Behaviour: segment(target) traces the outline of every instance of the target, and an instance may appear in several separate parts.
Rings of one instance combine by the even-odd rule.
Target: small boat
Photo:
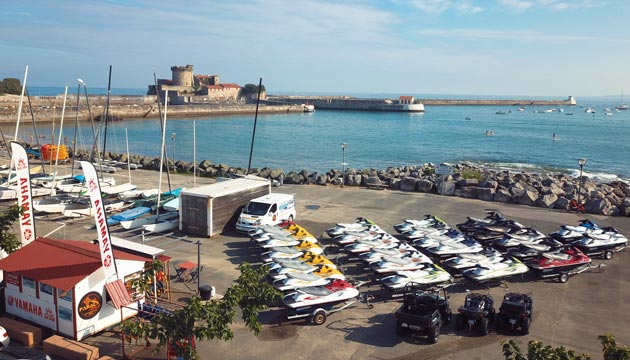
[[[110,226],[119,224],[123,221],[127,221],[135,219],[150,212],[152,208],[146,207],[136,207],[108,217],[107,222]]]
[[[357,297],[359,295],[359,291],[349,283],[343,280],[332,280],[329,284],[322,286],[302,288],[295,292],[286,295],[283,299],[285,306],[291,309],[295,309],[306,308],[314,306],[318,306],[331,305],[344,302]]]
[[[143,227],[142,226],[154,223],[157,219],[158,215],[151,215],[145,216],[140,217],[130,220],[125,220],[120,222],[121,227],[127,230],[136,229]],[[159,218],[163,220],[178,218],[180,214],[172,212],[167,212],[165,213],[160,213]]]
[[[416,283],[424,285],[437,284],[452,281],[453,277],[447,271],[435,264],[425,264],[424,266],[416,270],[410,271],[399,271],[393,275],[386,276],[381,279],[381,284],[388,290],[393,291],[402,290],[410,282]]]
[[[136,190],[136,186],[130,183],[125,183],[121,184],[112,186],[107,186],[102,188],[102,193],[107,196],[117,195],[122,193],[131,191]]]
[[[14,200],[18,198],[18,194],[20,193],[20,188],[16,185],[10,185],[8,186],[0,186],[0,200]],[[50,189],[38,187],[31,187],[31,193],[32,197],[37,197],[50,195],[52,191]]]
[[[168,201],[162,205],[162,207],[165,211],[174,212],[178,212],[180,207],[180,197],[176,197]]]
[[[162,217],[158,219],[154,222],[149,224],[142,225],[142,230],[149,232],[160,233],[174,230],[178,229],[179,225],[179,215],[175,218],[169,219],[165,219]]]
[[[505,278],[520,274],[526,273],[529,269],[528,267],[520,261],[514,258],[507,258],[501,261],[492,263],[490,262],[483,262],[472,268],[463,271],[462,274],[465,278],[478,282],[483,282]]]
[[[314,112],[315,110],[315,106],[312,104],[303,104],[304,113],[305,112]]]
[[[500,115],[505,115],[509,113],[505,111],[504,111],[496,111],[495,114]]]
[[[585,109],[584,112],[587,113],[593,113],[593,115],[596,111],[593,109],[589,107]]]
[[[95,207],[94,209],[89,202],[78,202],[78,201],[67,204],[62,213],[66,217],[73,218],[85,216],[94,216]],[[105,200],[103,203],[105,212],[108,213],[122,209],[125,205],[124,201],[120,200],[117,201],[113,200]]]

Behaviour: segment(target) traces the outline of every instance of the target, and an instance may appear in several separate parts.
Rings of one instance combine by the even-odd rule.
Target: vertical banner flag
[[[23,146],[15,142],[11,142],[12,153],[12,157],[16,171],[17,183],[17,189],[16,187],[18,204],[23,210],[20,220],[20,229],[22,246],[25,246],[35,239],[35,230],[32,203],[32,198],[30,176],[28,157],[26,151]]]
[[[113,276],[117,278],[117,273],[108,225],[105,213],[105,209],[101,193],[99,182],[95,168],[90,162],[84,161],[79,161],[80,165],[83,170],[87,187],[89,193],[95,219],[101,258],[106,277],[108,280]]]

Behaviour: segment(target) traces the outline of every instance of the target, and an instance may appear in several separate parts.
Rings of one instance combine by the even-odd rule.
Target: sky
[[[314,93],[345,94],[359,93],[566,96],[607,96],[630,92],[630,1],[621,0],[215,0],[166,1],[144,0],[42,0],[14,1],[3,1],[0,10],[0,78],[23,78],[26,64],[29,68],[27,82],[29,86],[76,86],[77,77],[82,79],[91,87],[107,87],[109,64],[113,67],[112,88],[145,88],[153,82],[153,72],[160,78],[171,79],[170,66],[193,64],[195,74],[219,75],[221,82],[256,85],[261,77],[269,94]]]

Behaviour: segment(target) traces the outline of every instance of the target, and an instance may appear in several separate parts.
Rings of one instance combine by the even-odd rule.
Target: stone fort
[[[193,71],[193,65],[188,65],[184,66],[171,66],[172,79],[157,79],[157,90],[155,85],[149,85],[147,95],[158,95],[163,101],[168,89],[169,104],[178,105],[198,104],[218,101],[225,102],[233,102],[238,100],[242,87],[234,83],[220,83],[219,75],[195,75]]]

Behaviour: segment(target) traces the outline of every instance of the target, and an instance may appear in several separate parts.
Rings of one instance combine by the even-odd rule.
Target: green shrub
[[[483,177],[481,171],[477,170],[471,170],[467,169],[460,172],[463,178],[468,179],[476,179],[480,181],[484,178]]]

